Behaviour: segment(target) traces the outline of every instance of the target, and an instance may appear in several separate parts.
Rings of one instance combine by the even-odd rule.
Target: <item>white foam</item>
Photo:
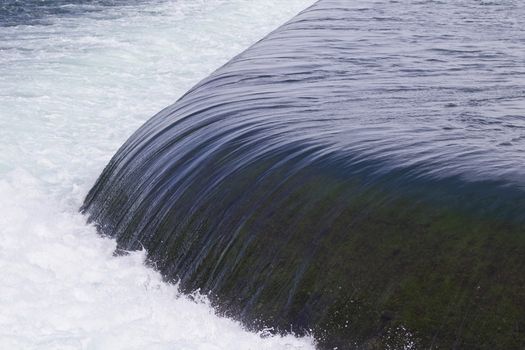
[[[0,349],[314,349],[312,338],[280,337],[265,337],[245,331],[237,322],[218,317],[204,299],[181,296],[175,286],[163,283],[158,273],[144,266],[144,251],[114,258],[115,241],[98,236],[77,211],[85,194],[114,152],[139,125],[225,61],[309,4],[311,0],[266,1],[226,0],[179,0],[134,6],[110,8],[87,17],[54,18],[51,26],[24,26],[0,28],[0,269],[2,276],[0,287]]]

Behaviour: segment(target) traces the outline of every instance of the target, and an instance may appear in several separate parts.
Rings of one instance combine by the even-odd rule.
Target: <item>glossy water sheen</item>
[[[140,128],[115,155],[86,200],[84,208],[105,234],[116,236],[122,249],[145,247],[162,272],[170,278],[180,279],[184,288],[212,291],[219,305],[249,323],[262,320],[283,329],[314,329],[326,346],[356,347],[419,346],[506,348],[523,345],[523,261],[525,209],[525,72],[524,29],[525,6],[520,1],[390,1],[322,0],[222,67]],[[490,327],[503,329],[495,336]]]

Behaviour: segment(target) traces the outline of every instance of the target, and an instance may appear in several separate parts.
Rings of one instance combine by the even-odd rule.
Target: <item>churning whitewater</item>
[[[116,244],[112,239],[101,238],[77,211],[88,190],[116,150],[138,126],[224,62],[310,4],[313,0],[276,0],[254,1],[237,0],[119,1],[8,1],[0,3],[0,212],[0,269],[3,273],[0,288],[0,349],[314,349],[314,341],[309,338],[266,336],[245,331],[239,323],[217,316],[203,297],[181,295],[175,286],[164,283],[158,273],[144,265],[145,252],[135,252],[118,258],[113,255]]]

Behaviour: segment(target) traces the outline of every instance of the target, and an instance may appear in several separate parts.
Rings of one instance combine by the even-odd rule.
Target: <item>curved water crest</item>
[[[115,155],[87,197],[83,208],[102,233],[116,237],[121,250],[147,249],[151,261],[169,279],[179,281],[186,291],[205,290],[220,309],[255,328],[271,326],[280,331],[314,332],[322,347],[363,348],[444,347],[504,349],[524,346],[525,230],[524,163],[525,139],[523,46],[525,31],[519,23],[525,12],[524,4],[510,1],[501,3],[462,1],[452,4],[431,1],[389,2],[321,0],[225,65],[139,128]]]

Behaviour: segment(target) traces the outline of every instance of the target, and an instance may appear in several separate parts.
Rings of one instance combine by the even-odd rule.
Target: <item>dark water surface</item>
[[[518,1],[366,1],[322,0],[225,65],[142,126],[115,155],[88,196],[83,208],[104,234],[116,237],[122,249],[147,249],[152,260],[168,279],[180,280],[183,289],[209,291],[219,308],[255,327],[270,325],[281,331],[314,332],[324,347],[384,349],[389,347],[509,349],[525,346],[525,25],[525,3]]]
[[[103,13],[108,7],[121,6],[131,6],[143,2],[147,2],[144,0],[2,0],[0,3],[0,27],[5,26],[28,25],[42,25],[51,24],[53,18],[61,16],[98,15],[107,16],[107,13]]]

